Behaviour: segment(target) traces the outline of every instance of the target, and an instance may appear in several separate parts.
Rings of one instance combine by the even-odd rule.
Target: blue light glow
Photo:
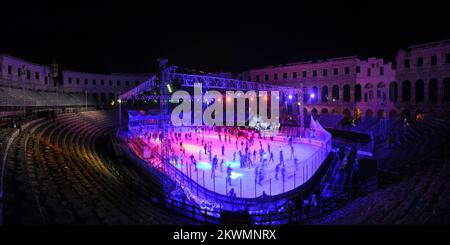
[[[210,170],[212,169],[212,165],[210,163],[202,162],[198,162],[197,164],[197,168],[201,170]]]
[[[243,174],[232,171],[231,174],[230,178],[233,179],[239,178],[243,176]]]
[[[239,162],[225,161],[225,167],[231,166],[229,167],[233,168],[238,168],[240,167],[240,163]]]

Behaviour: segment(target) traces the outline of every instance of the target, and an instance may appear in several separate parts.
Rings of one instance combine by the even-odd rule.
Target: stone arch
[[[318,114],[318,110],[315,108],[314,107],[311,111],[311,113],[315,118]]]
[[[334,85],[332,88],[332,97],[334,101],[338,101],[339,99],[339,87],[338,85]]]
[[[404,80],[402,84],[402,101],[405,102],[409,102],[411,99],[411,84],[409,80]]]
[[[429,99],[430,103],[436,104],[438,99],[438,84],[437,79],[431,79],[429,83]]]
[[[315,103],[318,101],[318,96],[319,96],[318,92],[318,88],[315,86],[313,86],[311,90],[310,98],[310,102]]]
[[[386,94],[385,90],[386,86],[383,82],[379,82],[377,85],[377,99],[379,99],[385,101],[386,99]]]
[[[323,86],[321,92],[321,101],[324,102],[328,102],[328,86]]]
[[[416,81],[415,86],[415,101],[418,102],[423,102],[424,100],[424,81],[421,79],[420,79]]]
[[[389,88],[389,101],[392,102],[397,102],[398,100],[398,86],[397,82],[393,81],[395,82],[391,82]]]
[[[343,91],[343,100],[346,102],[350,102],[350,98],[351,100],[350,95],[351,97],[350,92],[350,85],[346,84],[345,86],[344,84]]]
[[[354,87],[354,96],[355,102],[360,102],[362,97],[362,89],[361,84],[356,84]]]
[[[450,79],[449,77],[445,77],[447,78],[444,78],[443,84],[444,90],[444,101],[449,102],[450,100]]]

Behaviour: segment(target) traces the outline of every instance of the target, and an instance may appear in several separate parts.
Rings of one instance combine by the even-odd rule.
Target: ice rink
[[[233,188],[236,197],[251,198],[262,196],[263,192],[267,195],[276,195],[290,190],[302,184],[310,178],[325,158],[325,151],[322,147],[306,143],[293,143],[294,156],[291,155],[291,150],[287,138],[278,137],[273,141],[269,138],[263,139],[255,138],[253,145],[248,144],[252,165],[240,167],[239,151],[245,154],[246,140],[240,137],[236,147],[236,137],[232,137],[231,142],[225,142],[223,134],[221,140],[216,132],[198,134],[198,144],[196,134],[192,133],[192,139],[186,139],[182,133],[182,139],[172,144],[171,163],[197,183],[205,188],[223,195],[228,195]],[[212,173],[212,163],[209,156],[209,150],[205,154],[205,149],[201,142],[203,137],[205,144],[211,144],[211,159],[217,156],[218,162],[216,170]],[[260,155],[261,146],[264,151],[263,158],[270,159],[268,148],[273,152],[274,161],[268,161],[264,168]],[[227,180],[227,167],[231,166],[231,173],[230,184]],[[284,172],[280,159],[280,151],[282,151],[284,162]],[[193,164],[191,155],[195,158],[197,170]],[[183,155],[180,145],[180,141],[185,151]],[[225,150],[222,156],[222,145]],[[294,161],[297,157],[297,167]]]

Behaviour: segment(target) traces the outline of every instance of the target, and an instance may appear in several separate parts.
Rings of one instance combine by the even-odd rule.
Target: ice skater
[[[248,168],[251,169],[249,168],[253,167],[253,162],[252,162],[250,153],[248,152],[246,155],[246,159],[248,163]]]
[[[294,153],[295,151],[293,146],[291,145],[290,149],[291,151],[290,159],[292,159],[294,157]]]
[[[223,143],[221,148],[222,154],[223,157],[224,155],[225,150],[225,146]]]
[[[255,176],[255,183],[258,183],[259,171],[259,167],[256,167],[255,170],[254,174]]]
[[[211,169],[211,179],[214,179],[215,177],[215,170],[216,166],[215,168],[214,163]]]
[[[283,152],[280,147],[279,156],[280,164],[284,164],[284,161]]]
[[[231,179],[232,167],[231,169],[230,164],[227,168],[227,173],[226,182],[231,186],[232,186]]]
[[[216,154],[213,159],[212,164],[214,168],[217,168],[218,163],[218,159]]]
[[[236,192],[235,194],[234,188],[231,188],[231,189],[228,194],[229,197],[236,197]]]
[[[261,147],[259,151],[260,158],[260,162],[264,161],[263,160],[264,151]]]
[[[209,160],[212,161],[212,152],[210,148],[209,151]]]
[[[280,163],[276,165],[275,172],[275,179],[278,180],[279,178],[278,177],[280,169],[281,163],[280,161]]]
[[[261,187],[262,185],[262,183],[265,177],[264,169],[262,166],[259,170],[259,178],[258,183]]]
[[[191,163],[192,165],[194,161],[194,156],[192,153],[190,157]]]
[[[274,162],[274,156],[272,151],[270,151],[270,155],[269,162]]]
[[[220,172],[223,172],[224,159],[221,159],[220,166]]]
[[[197,164],[197,162],[195,158],[194,159],[193,163],[196,173],[198,171]]]
[[[298,169],[298,161],[297,157],[294,157],[294,164],[297,171]]]

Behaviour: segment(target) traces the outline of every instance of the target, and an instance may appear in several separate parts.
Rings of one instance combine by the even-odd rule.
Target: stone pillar
[[[339,86],[338,84],[339,88],[339,98],[338,102],[342,102],[343,104],[344,100],[343,99],[344,95],[343,86]]]

